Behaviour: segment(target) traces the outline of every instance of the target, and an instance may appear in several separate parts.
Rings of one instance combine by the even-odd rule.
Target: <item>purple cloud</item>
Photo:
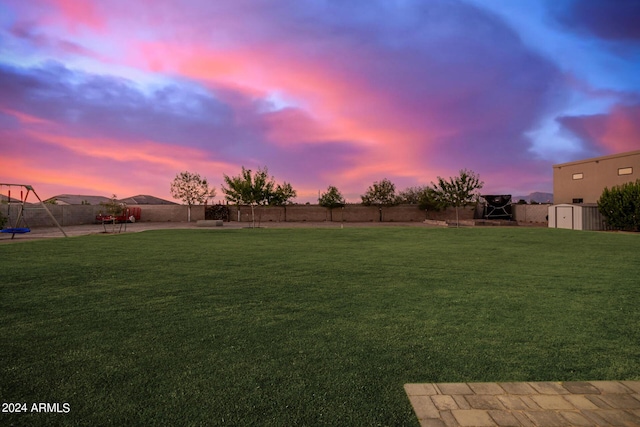
[[[604,39],[616,41],[635,41],[640,40],[640,2],[633,0],[591,0],[587,1],[579,0],[572,0],[566,2],[555,4],[555,11],[558,21],[568,28],[589,33]]]
[[[534,157],[529,133],[555,113],[575,89],[569,86],[566,72],[524,39],[504,17],[468,3],[439,0],[396,2],[277,1],[266,3],[249,1],[161,0],[152,3],[123,1],[46,3],[41,10],[39,0],[14,6],[0,34],[12,58],[27,56],[41,59],[38,66],[32,61],[0,60],[0,124],[29,149],[48,154],[35,157],[45,170],[54,171],[56,156],[82,169],[88,164],[105,172],[138,169],[136,179],[150,191],[166,197],[166,186],[180,167],[198,168],[213,181],[223,173],[235,174],[241,167],[268,166],[272,174],[312,193],[332,183],[348,194],[361,194],[373,181],[388,177],[400,187],[428,183],[438,176],[451,176],[463,168],[475,169],[490,187],[516,191],[550,190],[551,162]],[[618,34],[606,22],[620,12],[598,2],[603,9],[593,9],[594,2],[568,2],[554,12],[566,28],[585,30],[607,39],[632,41],[638,37],[623,18]],[[601,135],[577,131],[579,126],[564,117],[557,123],[579,137],[583,147],[594,147]],[[627,16],[637,12],[631,3],[621,2]],[[112,145],[117,155],[99,148]]]

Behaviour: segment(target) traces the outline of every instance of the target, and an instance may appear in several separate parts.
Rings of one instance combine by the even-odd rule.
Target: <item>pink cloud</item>
[[[429,120],[430,115],[411,110],[410,106],[398,105],[392,94],[357,76],[361,70],[353,70],[351,75],[342,75],[333,71],[332,66],[338,59],[312,61],[296,56],[296,51],[283,55],[284,48],[280,47],[279,56],[266,47],[248,52],[237,50],[230,54],[192,46],[189,50],[183,51],[171,45],[144,44],[139,49],[134,46],[132,52],[141,51],[143,55],[131,53],[131,57],[143,58],[149,68],[174,69],[184,76],[206,82],[216,82],[212,87],[214,91],[224,84],[237,89],[244,90],[247,96],[264,96],[272,88],[282,88],[292,100],[302,100],[302,106],[267,114],[260,123],[266,130],[266,137],[275,144],[287,146],[293,144],[338,141],[351,141],[366,149],[360,162],[362,166],[353,165],[343,176],[352,179],[358,179],[359,171],[387,169],[391,173],[403,174],[420,168],[419,161],[412,154],[412,144],[424,144],[430,140],[431,136],[455,133],[455,129],[438,126],[438,120],[432,120],[427,127],[423,122]],[[425,104],[416,108],[430,108]]]
[[[580,138],[584,140],[600,154],[611,154],[640,149],[640,105],[617,105],[607,114],[601,114],[581,116],[566,116],[559,119],[560,123]]]
[[[46,34],[41,31],[37,24],[24,22],[20,22],[13,25],[10,32],[15,36],[27,42],[37,46],[41,49],[52,52],[53,54],[74,55],[90,57],[97,59],[104,59],[104,57],[96,52],[70,40],[62,39],[55,36]]]
[[[197,171],[211,178],[212,184],[220,181],[221,173],[233,173],[238,166],[213,158],[211,153],[200,149],[175,145],[169,145],[146,140],[131,140],[94,136],[71,136],[65,127],[51,121],[3,108],[0,112],[19,121],[23,127],[12,129],[8,127],[0,131],[0,140],[11,142],[3,145],[3,158],[11,160],[11,167],[0,170],[0,181],[22,183],[34,185],[42,197],[48,197],[60,193],[70,193],[110,195],[114,193],[121,195],[140,193],[154,194],[166,198],[170,198],[168,189],[170,180],[181,170]],[[217,171],[216,176],[211,175],[211,171]]]
[[[496,16],[464,3],[439,2],[395,4],[374,1],[369,4],[285,2],[267,4],[246,1],[144,2],[91,2],[59,0],[49,2],[52,14],[33,18],[34,26],[15,36],[37,48],[54,43],[57,51],[65,51],[88,57],[85,45],[97,50],[91,72],[58,63],[8,70],[0,78],[0,88],[7,97],[0,105],[29,144],[65,154],[72,165],[104,163],[100,173],[108,173],[109,164],[120,178],[132,170],[147,189],[153,179],[168,182],[179,169],[236,173],[240,166],[269,166],[274,175],[312,193],[333,183],[357,195],[375,180],[387,177],[403,185],[427,184],[438,176],[456,175],[460,168],[471,168],[497,181],[495,188],[532,184],[534,175],[547,186],[551,165],[531,160],[531,142],[524,136],[548,111],[549,103],[562,96],[561,74],[553,64],[524,45],[518,35]],[[112,64],[158,77],[167,83],[154,87],[112,75]],[[109,44],[102,51],[97,39]],[[36,127],[56,123],[55,129]],[[273,100],[277,93],[283,105]]]
[[[54,124],[51,121],[44,119],[28,114],[24,113],[8,108],[4,108],[0,107],[0,112],[9,116],[13,117],[23,124],[29,125],[34,124],[41,124],[50,125]]]
[[[97,7],[97,3],[81,0],[46,0],[52,5],[58,9],[59,13],[58,17],[61,18],[69,30],[73,33],[77,32],[80,26],[84,26],[88,27],[94,31],[101,31],[105,30],[106,25],[104,17]]]
[[[266,95],[270,88],[283,88],[290,98],[304,100],[302,108],[290,108],[265,114],[258,124],[265,129],[265,138],[274,144],[284,146],[295,144],[331,143],[331,141],[350,141],[366,149],[360,162],[354,159],[356,163],[379,163],[367,167],[374,170],[393,163],[389,160],[394,157],[408,161],[411,157],[407,150],[412,136],[425,138],[425,132],[401,126],[403,121],[396,112],[396,118],[373,88],[364,87],[355,80],[346,80],[333,75],[330,67],[320,67],[318,63],[306,64],[295,57],[274,57],[267,48],[248,54],[238,51],[230,55],[205,49],[192,48],[190,52],[182,52],[173,47],[143,45],[142,52],[151,52],[150,67],[158,66],[157,58],[171,58],[171,67],[177,68],[182,75],[207,82],[215,82],[213,89],[215,93],[222,83],[242,91],[248,96]],[[360,170],[353,164],[347,176],[354,176],[354,171]],[[260,68],[255,68],[255,63],[261,64]],[[225,97],[226,102],[235,102]],[[243,88],[253,88],[249,92]],[[406,164],[402,169],[406,172]],[[377,107],[362,107],[368,105]]]

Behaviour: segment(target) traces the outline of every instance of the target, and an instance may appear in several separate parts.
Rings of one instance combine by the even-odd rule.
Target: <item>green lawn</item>
[[[450,229],[386,227],[382,228],[217,230],[168,230],[116,235],[99,235],[0,245],[0,402],[22,402],[69,403],[70,413],[0,414],[0,425],[190,425],[333,426],[418,425],[402,386],[408,382],[623,380],[640,380],[640,235],[525,228],[472,228]]]

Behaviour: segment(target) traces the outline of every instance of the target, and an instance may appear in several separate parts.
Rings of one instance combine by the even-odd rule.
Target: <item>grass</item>
[[[70,413],[0,414],[2,425],[301,425],[418,425],[402,386],[407,382],[640,380],[640,235],[523,228],[447,229],[392,228],[213,230],[170,230],[106,236],[100,235],[0,245],[0,402],[69,403]]]

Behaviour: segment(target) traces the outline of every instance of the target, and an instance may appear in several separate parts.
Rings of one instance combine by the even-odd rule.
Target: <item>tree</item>
[[[288,204],[292,204],[291,198],[292,200],[297,196],[297,192],[293,188],[290,183],[285,182],[281,185],[277,184],[275,189],[272,193],[268,194],[268,204],[274,206],[284,206]]]
[[[199,174],[185,171],[176,175],[170,187],[170,191],[173,198],[181,200],[188,206],[188,222],[191,222],[191,206],[197,204],[203,204],[209,198],[214,197],[216,193],[215,188],[210,189],[206,178],[202,178]]]
[[[622,185],[604,189],[598,202],[598,208],[600,212],[605,218],[607,224],[610,228],[631,231],[640,231],[640,178],[634,182],[629,182]]]
[[[119,202],[116,194],[113,194],[111,198],[108,202],[100,202],[100,206],[104,207],[108,215],[113,216],[119,216],[125,213],[126,207],[126,203]]]
[[[231,177],[223,175],[226,186],[222,185],[222,190],[225,194],[225,199],[237,204],[245,204],[251,206],[252,220],[252,225],[255,229],[255,206],[267,204],[275,193],[276,185],[274,180],[268,176],[268,171],[266,167],[259,169],[254,173],[250,170],[242,166],[241,174],[237,176]]]
[[[420,210],[439,210],[443,208],[438,201],[435,194],[434,189],[428,186],[418,186],[416,187],[409,187],[399,193],[398,198],[401,203],[417,205]]]
[[[398,198],[395,193],[395,185],[389,180],[386,178],[379,182],[374,182],[374,184],[368,188],[366,193],[361,196],[362,202],[365,206],[376,205],[379,209],[379,219],[381,222],[383,218],[382,213],[382,207],[397,205],[399,202]]]
[[[459,171],[459,176],[454,178],[450,178],[446,180],[438,176],[438,184],[432,182],[435,199],[439,204],[446,207],[451,206],[455,208],[456,212],[456,226],[459,227],[459,219],[458,208],[475,202],[479,195],[474,191],[483,187],[484,183],[479,180],[479,176],[474,172],[470,170],[465,169]]]
[[[284,219],[286,223],[286,206],[293,203],[292,200],[297,196],[297,192],[293,188],[290,183],[285,182],[281,185],[278,183],[273,193],[268,196],[268,204],[272,206],[282,206],[284,210]]]
[[[112,231],[115,232],[117,217],[122,216],[126,213],[126,203],[118,201],[116,193],[115,195],[114,193],[108,202],[101,202],[99,206],[103,206],[108,216],[102,216],[102,212],[100,212],[100,216],[103,222],[103,226],[106,233],[106,226],[104,221],[108,218],[112,223],[113,226]]]
[[[319,205],[328,208],[330,213],[330,221],[332,221],[332,212],[333,208],[340,207],[344,207],[346,203],[344,198],[338,189],[334,186],[329,186],[326,192],[321,194],[318,200]]]
[[[419,203],[420,195],[425,187],[421,187],[415,186],[417,187],[409,187],[402,191],[401,190],[398,194],[399,203],[416,205]]]

